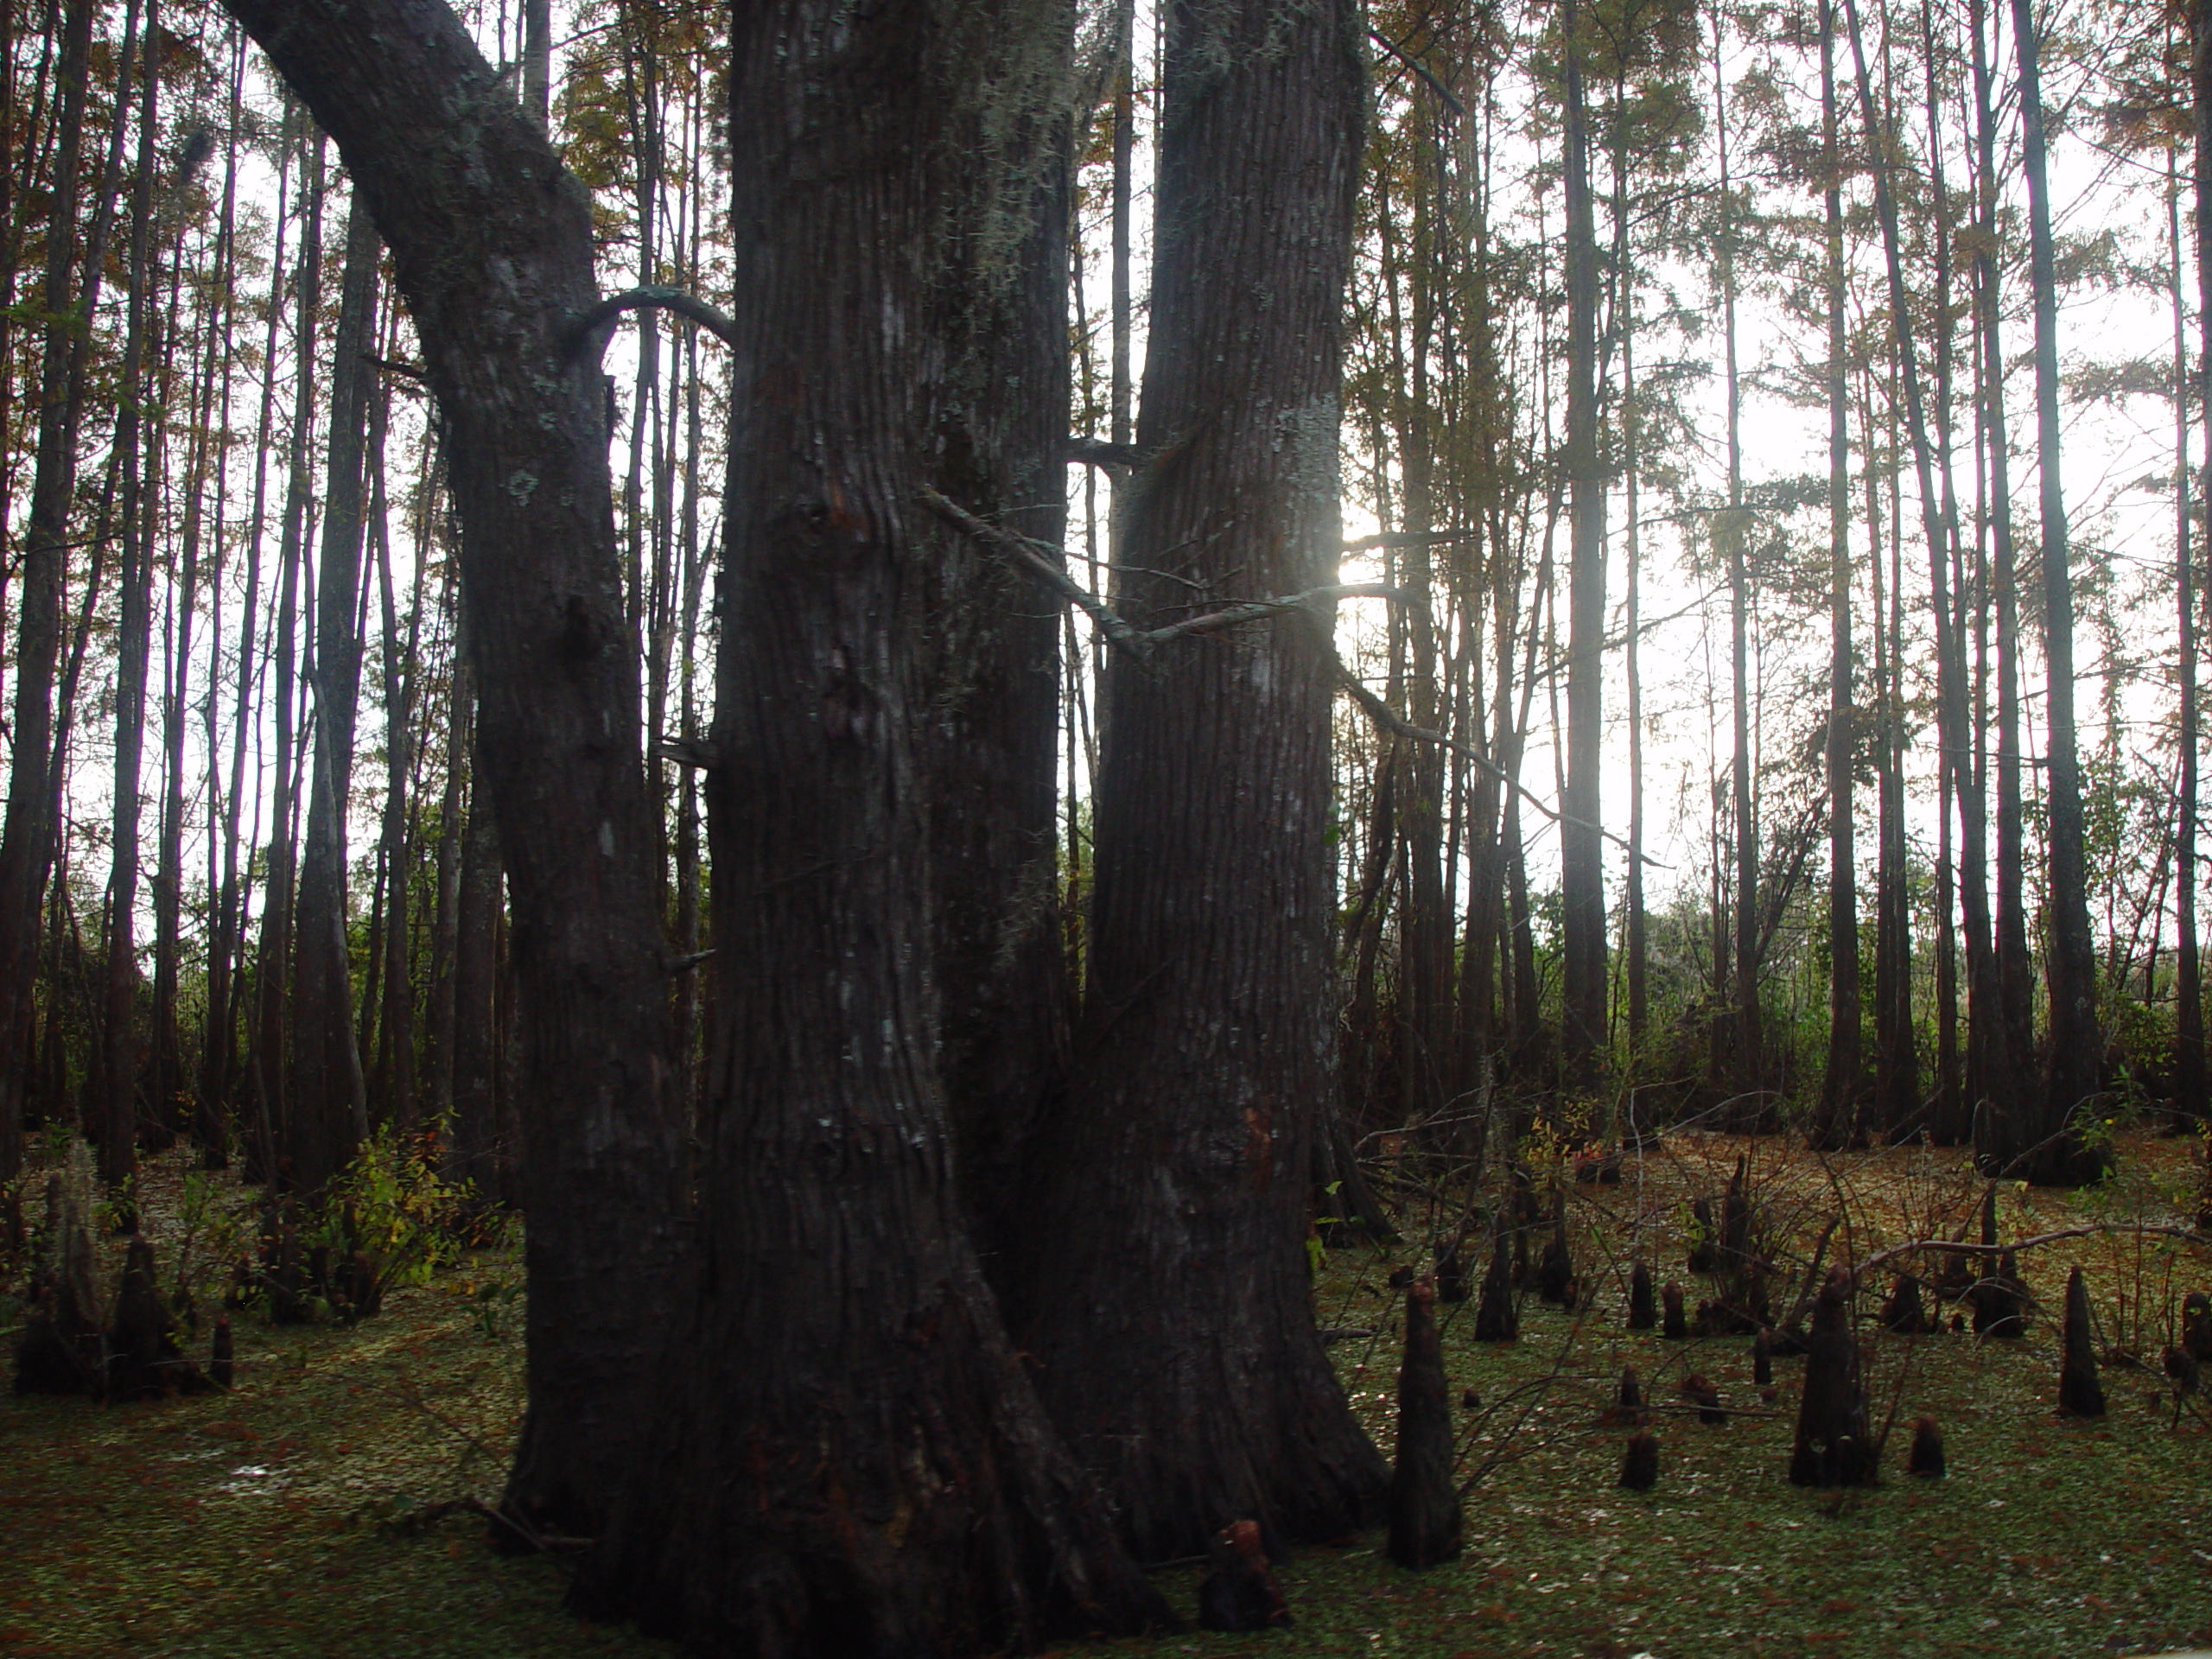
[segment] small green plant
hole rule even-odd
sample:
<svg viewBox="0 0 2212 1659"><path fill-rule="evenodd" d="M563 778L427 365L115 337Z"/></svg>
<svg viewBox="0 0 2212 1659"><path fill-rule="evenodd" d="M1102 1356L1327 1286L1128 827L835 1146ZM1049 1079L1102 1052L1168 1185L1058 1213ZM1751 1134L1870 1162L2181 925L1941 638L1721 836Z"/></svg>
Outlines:
<svg viewBox="0 0 2212 1659"><path fill-rule="evenodd" d="M474 1289L471 1315L476 1329L488 1341L496 1342L502 1338L504 1319L520 1310L525 1290L521 1281L502 1278L480 1281Z"/></svg>

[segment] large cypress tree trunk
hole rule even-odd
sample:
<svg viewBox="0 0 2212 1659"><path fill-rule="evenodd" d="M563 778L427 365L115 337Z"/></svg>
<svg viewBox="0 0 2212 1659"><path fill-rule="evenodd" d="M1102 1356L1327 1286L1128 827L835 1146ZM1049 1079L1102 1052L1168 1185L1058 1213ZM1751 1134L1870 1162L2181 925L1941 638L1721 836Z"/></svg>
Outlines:
<svg viewBox="0 0 2212 1659"><path fill-rule="evenodd" d="M479 688L478 746L498 811L503 860L518 900L512 938L524 1023L529 1407L508 1499L546 1528L572 1533L596 1529L617 1473L634 1466L648 1382L665 1331L667 1281L679 1246L677 1122L669 1103L665 964L652 855L659 842L642 771L638 668L622 621L601 378L575 350L575 321L595 302L589 200L441 0L237 0L231 7L337 140L387 247L423 343L425 373L447 421L470 645Z"/></svg>
<svg viewBox="0 0 2212 1659"><path fill-rule="evenodd" d="M1109 669L1096 802L1096 855L1083 1052L1068 1108L1042 1141L1016 1322L1056 1421L1121 1503L1124 1533L1146 1558L1195 1554L1229 1521L1255 1517L1286 1539L1335 1536L1377 1513L1388 1474L1349 1412L1316 1335L1303 1255L1314 1109L1331 1093L1332 1039L1330 710L1333 685L1326 617L1293 615ZM1152 328L1137 443L1151 457L1125 487L1117 604L1140 626L1173 620L1195 603L1305 590L1331 581L1337 563L1339 318L1365 83L1354 9L1338 2L1286 11L1261 0L1175 6L1166 41Z"/></svg>
<svg viewBox="0 0 2212 1659"><path fill-rule="evenodd" d="M930 797L936 602L957 570L921 494L1049 468L1052 454L1024 453L1035 434L975 408L1004 395L984 374L999 348L973 331L1029 282L1028 257L1061 258L1064 245L1037 239L1031 168L1052 155L1072 16L1062 7L906 0L863 14L840 0L785 0L739 10L731 92L737 256L733 440L713 753L706 788L712 861L713 1050L702 1125L698 1272L677 1325L655 1443L578 1581L577 1599L718 1654L858 1658L1027 1646L1057 1629L1134 1630L1164 1611L1113 1540L1103 1506L1048 1425L1004 1330L963 1225L939 1060Z"/></svg>

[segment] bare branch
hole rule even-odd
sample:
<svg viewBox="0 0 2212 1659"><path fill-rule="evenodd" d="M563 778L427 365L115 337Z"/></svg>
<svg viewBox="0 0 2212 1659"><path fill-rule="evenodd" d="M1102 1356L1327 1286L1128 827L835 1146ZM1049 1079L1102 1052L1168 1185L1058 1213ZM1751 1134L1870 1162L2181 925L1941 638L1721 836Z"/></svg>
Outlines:
<svg viewBox="0 0 2212 1659"><path fill-rule="evenodd" d="M2175 1224L2144 1223L2092 1224L2054 1230L2023 1238L2008 1244L1985 1245L1938 1239L1915 1240L1875 1253L1854 1268L1854 1281L1895 1260L1916 1253L1933 1251L1993 1257L2075 1238L2108 1236L2168 1236L2202 1247L2212 1245L2212 1239L2198 1230Z"/></svg>
<svg viewBox="0 0 2212 1659"><path fill-rule="evenodd" d="M713 306L683 289L667 287L639 287L603 299L586 312L571 327L566 345L566 354L573 359L588 353L594 359L604 350L608 327L624 312L646 308L669 310L699 324L733 348L739 343L734 321Z"/></svg>

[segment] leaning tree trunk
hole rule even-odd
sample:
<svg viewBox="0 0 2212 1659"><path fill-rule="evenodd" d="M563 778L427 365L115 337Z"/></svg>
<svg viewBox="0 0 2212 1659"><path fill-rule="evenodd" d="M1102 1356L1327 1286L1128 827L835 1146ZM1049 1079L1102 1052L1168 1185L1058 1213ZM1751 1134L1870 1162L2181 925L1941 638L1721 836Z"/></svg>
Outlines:
<svg viewBox="0 0 2212 1659"><path fill-rule="evenodd" d="M1351 1414L1316 1336L1303 1249L1315 1107L1330 1097L1333 1028L1330 715L1334 683L1327 617L1291 613L1213 640L1172 642L1145 664L1114 662L1105 687L1084 1065L1039 1149L1016 1321L1056 1420L1121 1503L1125 1535L1148 1559L1197 1554L1230 1521L1254 1517L1282 1539L1337 1537L1378 1512L1388 1472ZM1202 602L1306 590L1332 580L1337 559L1339 319L1365 84L1355 10L1339 0L1289 11L1255 0L1172 12L1165 57L1153 322L1137 443L1145 457L1119 508L1118 605L1137 626L1164 624Z"/></svg>
<svg viewBox="0 0 2212 1659"><path fill-rule="evenodd" d="M578 1580L576 1600L719 1655L887 1656L1027 1646L1058 1629L1136 1630L1165 1611L1114 1540L1105 1510L1049 1426L1003 1326L963 1225L940 1060L927 768L937 718L932 594L954 565L923 497L1045 462L1035 429L1002 426L986 368L1001 347L970 331L1029 281L1024 259L1062 256L1036 229L1031 164L1052 154L1072 15L1062 7L915 0L860 16L836 0L783 0L740 10L731 92L737 256L728 544L707 793L712 863L713 1053L702 1126L698 1268L671 1347L656 1440Z"/></svg>
<svg viewBox="0 0 2212 1659"><path fill-rule="evenodd" d="M508 1498L544 1529L592 1532L618 1473L634 1466L649 1378L664 1333L668 1280L679 1248L677 1123L670 1102L664 957L650 850L658 845L639 741L638 664L626 644L608 474L603 382L574 339L575 320L595 304L590 200L440 0L230 0L237 15L337 141L388 248L423 346L424 372L448 423L468 637L479 691L477 742L498 810L503 861L518 899L512 946L525 1024L528 1409Z"/></svg>

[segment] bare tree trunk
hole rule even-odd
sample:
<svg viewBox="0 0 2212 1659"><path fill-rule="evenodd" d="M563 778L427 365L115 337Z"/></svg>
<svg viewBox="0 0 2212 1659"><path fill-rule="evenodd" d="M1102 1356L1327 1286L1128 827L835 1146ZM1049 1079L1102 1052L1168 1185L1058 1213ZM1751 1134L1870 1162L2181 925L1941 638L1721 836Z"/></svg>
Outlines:
<svg viewBox="0 0 2212 1659"><path fill-rule="evenodd" d="M1560 19L1564 41L1566 240L1565 261L1568 315L1568 386L1564 463L1570 492L1569 632L1567 659L1567 786L1561 800L1561 884L1563 950L1561 1083L1571 1094L1593 1096L1602 1085L1607 1037L1606 912L1603 884L1600 784L1603 731L1603 658L1606 619L1605 551L1606 478L1598 442L1597 326L1598 281L1579 0L1565 0Z"/></svg>
<svg viewBox="0 0 2212 1659"><path fill-rule="evenodd" d="M1145 1557L1192 1554L1231 1518L1255 1516L1285 1539L1331 1536L1379 1512L1388 1472L1351 1415L1316 1336L1303 1253L1314 1111L1332 1082L1329 714L1334 687L1325 619L1297 614L1108 673L1085 1020L1090 1062L1076 1075L1067 1110L1040 1143L1016 1331L1039 1363L1039 1391L1121 1504L1123 1531ZM1128 485L1118 599L1125 616L1156 624L1203 601L1302 590L1327 581L1337 562L1340 327L1365 78L1354 9L1332 3L1288 13L1260 0L1172 13L1164 67L1152 328L1138 444L1154 457Z"/></svg>
<svg viewBox="0 0 2212 1659"><path fill-rule="evenodd" d="M1853 640L1853 564L1849 532L1850 463L1843 225L1841 208L1841 157L1835 74L1834 0L1823 0L1821 36L1827 359L1826 374L1829 427L1830 607L1831 658L1826 760L1831 831L1828 922L1830 969L1828 1053L1813 1132L1815 1145L1832 1150L1853 1144L1860 1137L1864 1072L1857 888L1855 791L1858 727Z"/></svg>
<svg viewBox="0 0 2212 1659"><path fill-rule="evenodd" d="M639 665L624 642L601 383L575 340L575 321L595 303L589 201L534 124L498 91L499 78L440 0L232 0L231 7L335 137L387 247L423 346L424 372L448 423L468 636L479 685L478 743L499 816L502 859L518 898L512 953L526 1014L529 1405L507 1500L541 1527L575 1534L595 1530L619 1474L632 1467L679 1245L677 1116L669 1098L666 963L652 858L658 844L639 736Z"/></svg>
<svg viewBox="0 0 2212 1659"><path fill-rule="evenodd" d="M861 14L810 0L741 10L731 89L737 257L733 443L713 761L708 774L715 1042L702 1140L699 1268L670 1357L656 1440L577 1580L577 1601L728 1656L860 1658L1026 1647L1061 1629L1135 1630L1160 1611L1050 1427L1002 1328L963 1227L938 1058L930 756L932 587L945 564L944 537L918 499L925 486L951 495L1023 464L981 372L1000 347L965 331L1026 288L1027 259L1063 260L1065 242L1039 240L1026 161L1051 152L1071 13L1058 7L917 6Z"/></svg>
<svg viewBox="0 0 2212 1659"><path fill-rule="evenodd" d="M363 190L356 184L349 204L340 308L333 350L327 454L316 578L310 682L313 715L307 841L299 871L285 1148L298 1190L319 1195L344 1168L368 1130L365 1093L353 1019L347 918L347 820L362 652L355 618L360 594L365 498L365 440L373 372L367 360L378 337L375 319L378 245Z"/></svg>
<svg viewBox="0 0 2212 1659"><path fill-rule="evenodd" d="M93 6L86 0L68 0L56 78L60 87L59 132L52 178L42 294L47 315L37 393L37 428L31 497L24 525L15 659L16 692L4 828L0 830L0 1179L12 1179L20 1168L42 895L53 857L53 793L48 779L54 753L54 678L59 658L69 511L74 488L80 389L72 385L75 315L89 314L96 300L99 271L87 264L77 313L70 302L79 269L79 180Z"/></svg>
<svg viewBox="0 0 2212 1659"><path fill-rule="evenodd" d="M2095 1179L2105 1168L2107 1155L2075 1129L2074 1115L2100 1090L2103 1051L2097 1014L2096 963L2087 906L2087 874L2074 710L2073 610L2065 503L2060 471L2061 428L2056 286L2039 65L2040 43L2029 0L2012 0L2015 45L2018 59L2024 165L2030 201L2031 281L2034 315L2048 729L2047 806L2048 905L2052 945L2046 963L2050 1020L2049 1086L2039 1106L2024 1105L2012 1136L1988 1150L1993 1168L2040 1184L2074 1185Z"/></svg>

